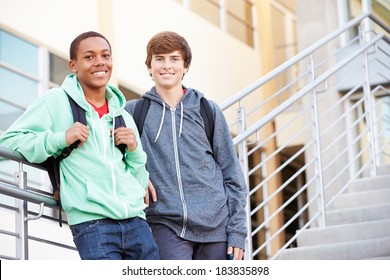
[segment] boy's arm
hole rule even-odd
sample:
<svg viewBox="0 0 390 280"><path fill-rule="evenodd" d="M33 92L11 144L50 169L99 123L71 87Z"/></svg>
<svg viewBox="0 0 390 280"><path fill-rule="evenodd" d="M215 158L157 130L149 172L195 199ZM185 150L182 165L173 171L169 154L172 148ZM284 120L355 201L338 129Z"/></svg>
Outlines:
<svg viewBox="0 0 390 280"><path fill-rule="evenodd" d="M245 212L246 200L248 192L243 174L236 153L226 120L222 112L218 106L214 106L215 110L215 125L213 141L213 151L215 159L221 168L223 174L224 182L227 194L229 213L229 220L227 228L228 242L228 247L237 247L245 249L245 239L247 234L246 227L246 214Z"/></svg>
<svg viewBox="0 0 390 280"><path fill-rule="evenodd" d="M4 146L13 150L20 152L29 162L40 163L46 160L47 158L66 147L65 131L59 132L53 132L54 124L46 103L43 98L41 98L32 103L29 107L0 137L0 145Z"/></svg>
<svg viewBox="0 0 390 280"><path fill-rule="evenodd" d="M141 142L139 134L133 119L129 114L127 114L128 118L126 118L126 123L131 130L134 138L131 145L127 145L125 157L127 165L130 170L132 174L142 186L146 189L148 186L149 174L146 169L146 164L147 156L145 152L143 151Z"/></svg>

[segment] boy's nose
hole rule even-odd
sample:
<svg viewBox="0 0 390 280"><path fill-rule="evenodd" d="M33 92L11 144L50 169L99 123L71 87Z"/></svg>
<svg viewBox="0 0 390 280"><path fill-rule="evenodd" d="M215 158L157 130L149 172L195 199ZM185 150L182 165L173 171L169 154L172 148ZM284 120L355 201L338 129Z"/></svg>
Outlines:
<svg viewBox="0 0 390 280"><path fill-rule="evenodd" d="M102 58L104 57L98 56L96 58L96 64L99 65L104 65L105 63L104 59Z"/></svg>
<svg viewBox="0 0 390 280"><path fill-rule="evenodd" d="M169 60L165 60L167 61L164 61L163 68L166 69L171 68L171 64Z"/></svg>

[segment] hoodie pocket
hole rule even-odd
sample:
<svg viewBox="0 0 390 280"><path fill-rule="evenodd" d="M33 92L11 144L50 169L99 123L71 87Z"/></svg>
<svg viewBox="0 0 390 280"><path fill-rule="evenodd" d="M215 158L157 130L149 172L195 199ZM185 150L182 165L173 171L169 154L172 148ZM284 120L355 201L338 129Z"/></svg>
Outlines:
<svg viewBox="0 0 390 280"><path fill-rule="evenodd" d="M87 200L95 202L99 204L106 204L115 197L114 191L113 189L111 180L107 179L103 180L87 180L86 184L87 196Z"/></svg>
<svg viewBox="0 0 390 280"><path fill-rule="evenodd" d="M135 179L125 176L112 181L111 179L101 180L91 180L87 181L87 200L94 203L99 210L108 213L110 213L109 217L115 217L119 219L122 219L130 217L139 216L143 211L145 207L144 201L145 191Z"/></svg>

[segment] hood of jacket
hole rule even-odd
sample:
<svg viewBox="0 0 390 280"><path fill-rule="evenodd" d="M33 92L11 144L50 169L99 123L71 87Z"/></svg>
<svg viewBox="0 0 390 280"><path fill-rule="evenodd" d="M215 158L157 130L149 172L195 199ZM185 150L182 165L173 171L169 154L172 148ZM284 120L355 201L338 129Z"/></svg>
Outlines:
<svg viewBox="0 0 390 280"><path fill-rule="evenodd" d="M180 114L180 118L179 137L180 137L183 131L183 125L184 115L186 110L198 110L201 98L205 95L202 93L191 88L187 88L183 86L183 96L179 103L177 104L176 108L172 108L175 110L179 110ZM164 125L164 121L165 117L166 107L171 107L165 103L157 92L156 87L152 87L150 91L146 92L142 97L150 100L151 101L161 105L162 109L159 124L159 128L155 137L154 138L154 142L158 141L161 131Z"/></svg>
<svg viewBox="0 0 390 280"><path fill-rule="evenodd" d="M64 80L61 86L64 91L82 108L87 112L93 109L90 105L85 98L83 90L77 78L76 74L69 74ZM126 103L125 97L119 90L112 86L108 84L106 87L106 98L110 109L110 113L111 117L116 117L114 116L120 115Z"/></svg>

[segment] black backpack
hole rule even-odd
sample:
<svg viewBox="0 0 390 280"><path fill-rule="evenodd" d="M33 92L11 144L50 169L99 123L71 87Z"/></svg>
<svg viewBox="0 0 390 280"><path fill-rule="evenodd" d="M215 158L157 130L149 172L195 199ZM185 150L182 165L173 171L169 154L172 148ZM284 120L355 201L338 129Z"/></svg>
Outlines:
<svg viewBox="0 0 390 280"><path fill-rule="evenodd" d="M210 104L206 98L202 97L200 101L201 105L200 108L200 112L204 122L206 135L211 146L212 149L213 147L214 123L215 119L213 110ZM140 137L142 134L145 119L150 105L150 99L146 98L142 98L137 101L135 106L133 118L138 129Z"/></svg>
<svg viewBox="0 0 390 280"><path fill-rule="evenodd" d="M53 195L54 199L58 200L59 208L59 225L62 226L62 215L61 213L62 209L60 199L60 162L64 159L69 156L72 151L78 147L80 141L78 140L69 146L63 149L60 155L56 157L52 156L46 159L41 165L46 168L53 188ZM86 125L86 119L85 110L80 107L68 94L67 94L72 111L74 122L79 122ZM126 125L122 115L115 117L115 128L122 127L126 127ZM126 144L122 144L117 146L121 151L123 155L125 154Z"/></svg>

